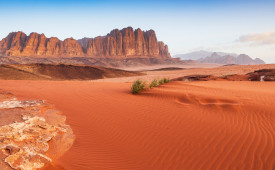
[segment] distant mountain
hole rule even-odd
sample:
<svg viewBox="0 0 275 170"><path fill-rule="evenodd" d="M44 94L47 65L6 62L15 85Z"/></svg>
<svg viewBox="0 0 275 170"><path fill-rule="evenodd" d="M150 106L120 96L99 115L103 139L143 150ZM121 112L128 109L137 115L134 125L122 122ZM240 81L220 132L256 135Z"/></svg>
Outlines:
<svg viewBox="0 0 275 170"><path fill-rule="evenodd" d="M175 58L181 58L183 60L196 60L210 56L214 53L209 51L200 50L200 51L191 52L191 53L182 54L178 54L173 56ZM230 55L235 57L238 55L233 53L215 52L217 53L217 54L222 56L226 55Z"/></svg>
<svg viewBox="0 0 275 170"><path fill-rule="evenodd" d="M196 60L202 63L209 63L226 64L231 64L248 65L264 64L266 63L262 60L258 58L257 57L254 61L251 57L247 56L249 55L241 54L236 57L229 55L223 55L225 56L219 55L220 54L214 52L212 55L198 60Z"/></svg>
<svg viewBox="0 0 275 170"><path fill-rule="evenodd" d="M233 53L216 52L202 51L196 51L194 52L185 54L181 54L173 56L179 58L183 60L194 60L198 61L202 63L208 63L227 64L233 64L246 65L265 64L265 62L259 58L253 59L247 55L243 54L238 55Z"/></svg>

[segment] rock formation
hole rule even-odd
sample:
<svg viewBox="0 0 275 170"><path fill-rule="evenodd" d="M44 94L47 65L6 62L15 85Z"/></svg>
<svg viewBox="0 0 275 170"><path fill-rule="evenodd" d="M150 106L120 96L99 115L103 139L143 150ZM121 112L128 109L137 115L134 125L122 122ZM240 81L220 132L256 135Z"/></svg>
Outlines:
<svg viewBox="0 0 275 170"><path fill-rule="evenodd" d="M42 101L30 100L32 101L22 101L17 99L12 95L1 91L0 94L0 169L6 170L7 169L22 169L20 170L39 169L49 165L67 151L73 144L75 137L70 126L65 124L66 117L57 112L52 106Z"/></svg>
<svg viewBox="0 0 275 170"><path fill-rule="evenodd" d="M118 58L139 57L150 57L160 59L164 59L171 58L168 50L168 46L162 42L158 42L155 32L151 30L145 32L138 29L134 31L132 27L128 27L121 30L116 29L112 31L107 35L102 37L90 38L85 38L78 40L79 44L83 47L84 52L89 56L105 58Z"/></svg>
<svg viewBox="0 0 275 170"><path fill-rule="evenodd" d="M63 56L71 57L78 56L82 56L84 55L81 47L76 40L75 40L71 38L63 40L65 41L60 41L59 39L54 37L52 38L46 38L44 34L31 33L28 37L24 32L15 32L11 33L5 38L1 41L0 42L0 55L5 56L31 56L29 57L36 56L48 56L46 57Z"/></svg>
<svg viewBox="0 0 275 170"><path fill-rule="evenodd" d="M251 73L246 74L250 76L249 79L251 81L275 81L275 69L261 69L263 70L258 70Z"/></svg>
<svg viewBox="0 0 275 170"><path fill-rule="evenodd" d="M172 81L219 81L221 80L226 81L224 80L231 81L275 81L275 69L260 69L262 70L257 70L253 72L248 73L243 75L233 74L219 76L211 75L190 75L176 78L171 80Z"/></svg>
<svg viewBox="0 0 275 170"><path fill-rule="evenodd" d="M66 39L62 41L55 37L48 38L43 34L32 33L28 36L22 32L14 32L10 34L0 42L0 56L7 57L36 57L43 58L56 57L54 58L63 57L65 58L76 57L110 58L147 58L166 59L170 59L171 57L168 50L168 46L162 42L158 42L155 32L153 30L143 31L140 29L134 30L130 27L120 30L116 29L112 31L107 35L94 38L85 38L78 40L71 38Z"/></svg>

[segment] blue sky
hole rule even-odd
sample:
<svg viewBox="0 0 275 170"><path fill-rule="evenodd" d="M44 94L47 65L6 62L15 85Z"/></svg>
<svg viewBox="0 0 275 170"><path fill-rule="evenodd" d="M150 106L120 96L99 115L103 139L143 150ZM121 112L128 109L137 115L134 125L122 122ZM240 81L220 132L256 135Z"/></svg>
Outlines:
<svg viewBox="0 0 275 170"><path fill-rule="evenodd" d="M203 50L220 51L238 53L245 53L254 58L259 57L270 63L275 63L275 24L274 20L275 16L275 1L269 0L195 0L191 1L183 0L142 0L138 1L134 0L130 1L122 0L117 1L111 0L94 0L90 1L84 0L27 0L23 1L15 0L10 0L4 1L0 0L0 39L4 38L9 32L16 31L22 31L28 34L32 32L44 33L49 37L53 36L63 39L70 37L78 39L85 37L94 37L100 35L105 35L115 28L122 28L130 26L144 30L155 29L159 40L163 41L168 45L172 55L189 52L196 50Z"/></svg>

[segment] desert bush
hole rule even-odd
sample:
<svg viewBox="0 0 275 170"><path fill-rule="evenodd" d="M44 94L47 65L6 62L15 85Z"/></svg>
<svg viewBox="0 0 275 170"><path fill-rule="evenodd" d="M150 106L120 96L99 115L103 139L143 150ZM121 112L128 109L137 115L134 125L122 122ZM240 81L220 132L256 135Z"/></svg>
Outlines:
<svg viewBox="0 0 275 170"><path fill-rule="evenodd" d="M158 80L154 79L151 83L149 87L150 87L150 89L159 85Z"/></svg>
<svg viewBox="0 0 275 170"><path fill-rule="evenodd" d="M160 79L158 82L159 85L162 85L164 83L163 79Z"/></svg>
<svg viewBox="0 0 275 170"><path fill-rule="evenodd" d="M131 90L133 94L137 94L139 91L144 90L146 83L145 82L140 80L136 80L133 84L131 88Z"/></svg>
<svg viewBox="0 0 275 170"><path fill-rule="evenodd" d="M165 83L169 83L170 81L170 79L168 78L164 78L163 81Z"/></svg>

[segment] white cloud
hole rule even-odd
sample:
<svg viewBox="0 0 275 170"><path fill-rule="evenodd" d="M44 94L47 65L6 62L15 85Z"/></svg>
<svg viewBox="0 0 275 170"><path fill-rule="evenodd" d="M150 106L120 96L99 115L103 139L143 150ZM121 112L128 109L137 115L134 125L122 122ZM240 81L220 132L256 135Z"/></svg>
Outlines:
<svg viewBox="0 0 275 170"><path fill-rule="evenodd" d="M238 41L241 42L247 42L252 44L253 45L266 45L275 44L275 32L264 32L262 33L255 34L251 34L245 35L240 37Z"/></svg>

